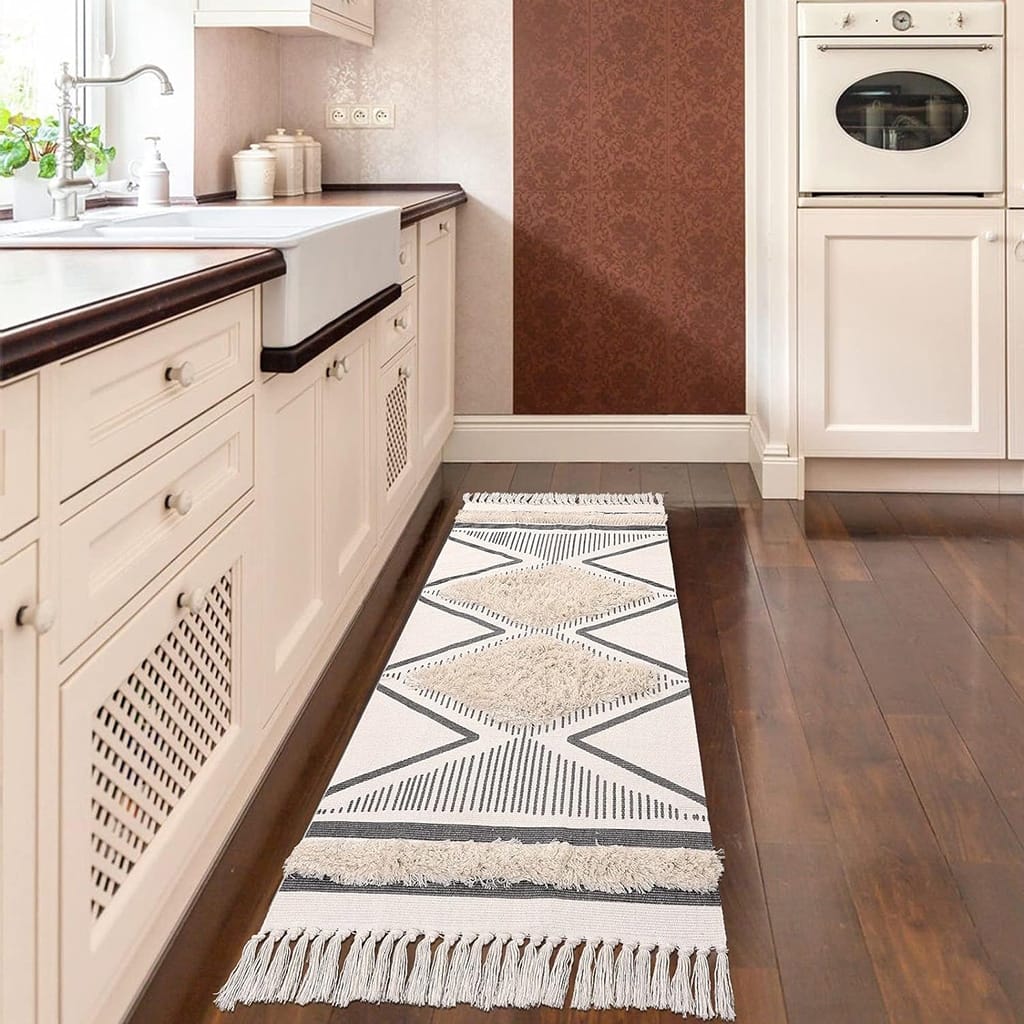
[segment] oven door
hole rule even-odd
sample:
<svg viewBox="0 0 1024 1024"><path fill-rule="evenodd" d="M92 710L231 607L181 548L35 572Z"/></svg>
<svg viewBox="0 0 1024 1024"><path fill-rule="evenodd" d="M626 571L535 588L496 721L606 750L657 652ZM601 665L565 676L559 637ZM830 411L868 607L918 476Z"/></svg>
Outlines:
<svg viewBox="0 0 1024 1024"><path fill-rule="evenodd" d="M1000 37L953 38L906 38L805 38L800 40L800 193L807 194L988 194L1004 192L1004 126L1003 41Z"/></svg>

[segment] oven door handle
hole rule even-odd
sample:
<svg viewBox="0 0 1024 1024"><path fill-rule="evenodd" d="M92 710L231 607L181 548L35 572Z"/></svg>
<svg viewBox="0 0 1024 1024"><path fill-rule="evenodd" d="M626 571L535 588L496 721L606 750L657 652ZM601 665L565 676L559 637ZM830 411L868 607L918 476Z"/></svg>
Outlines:
<svg viewBox="0 0 1024 1024"><path fill-rule="evenodd" d="M819 43L817 49L822 52L847 50L852 51L905 51L909 50L928 51L963 50L990 51L994 49L994 43L963 43L929 44L898 43L892 45L865 43L833 44L825 43Z"/></svg>

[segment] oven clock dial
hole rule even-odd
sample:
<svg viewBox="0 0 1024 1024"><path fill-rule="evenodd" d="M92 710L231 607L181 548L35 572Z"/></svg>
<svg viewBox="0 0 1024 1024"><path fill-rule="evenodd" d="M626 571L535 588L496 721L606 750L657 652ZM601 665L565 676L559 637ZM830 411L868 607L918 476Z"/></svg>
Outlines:
<svg viewBox="0 0 1024 1024"><path fill-rule="evenodd" d="M892 20L893 27L898 31L902 32L907 31L913 27L913 22L912 15L907 11L901 10L894 14Z"/></svg>

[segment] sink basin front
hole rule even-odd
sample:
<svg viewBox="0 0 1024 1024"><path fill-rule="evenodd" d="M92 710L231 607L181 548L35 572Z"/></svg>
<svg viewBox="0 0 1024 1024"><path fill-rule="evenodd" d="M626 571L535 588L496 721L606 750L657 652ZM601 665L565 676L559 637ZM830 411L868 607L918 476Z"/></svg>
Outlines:
<svg viewBox="0 0 1024 1024"><path fill-rule="evenodd" d="M300 342L379 291L401 280L399 263L400 207L288 206L247 207L203 205L142 214L92 216L69 225L45 221L13 226L0 235L0 248L278 248L285 257L286 276L263 284L263 347L289 347Z"/></svg>

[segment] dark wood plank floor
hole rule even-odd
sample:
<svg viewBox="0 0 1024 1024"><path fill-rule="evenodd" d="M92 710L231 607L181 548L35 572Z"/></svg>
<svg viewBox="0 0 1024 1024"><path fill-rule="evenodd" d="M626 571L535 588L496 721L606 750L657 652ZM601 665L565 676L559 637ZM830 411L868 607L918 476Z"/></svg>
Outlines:
<svg viewBox="0 0 1024 1024"><path fill-rule="evenodd" d="M279 879L280 864L300 835L446 533L462 490L663 491L670 510L670 534L714 836L727 857L722 890L740 1024L894 1024L1024 1021L1024 498L978 496L810 495L805 502L763 502L746 467L602 464L446 466L441 507L401 554L408 566L379 587L185 925L132 1019L135 1024L339 1024L343 1022L621 1024L677 1019L660 1013L438 1010L402 1007L251 1007L220 1016L209 1002L249 934L257 928Z"/></svg>

